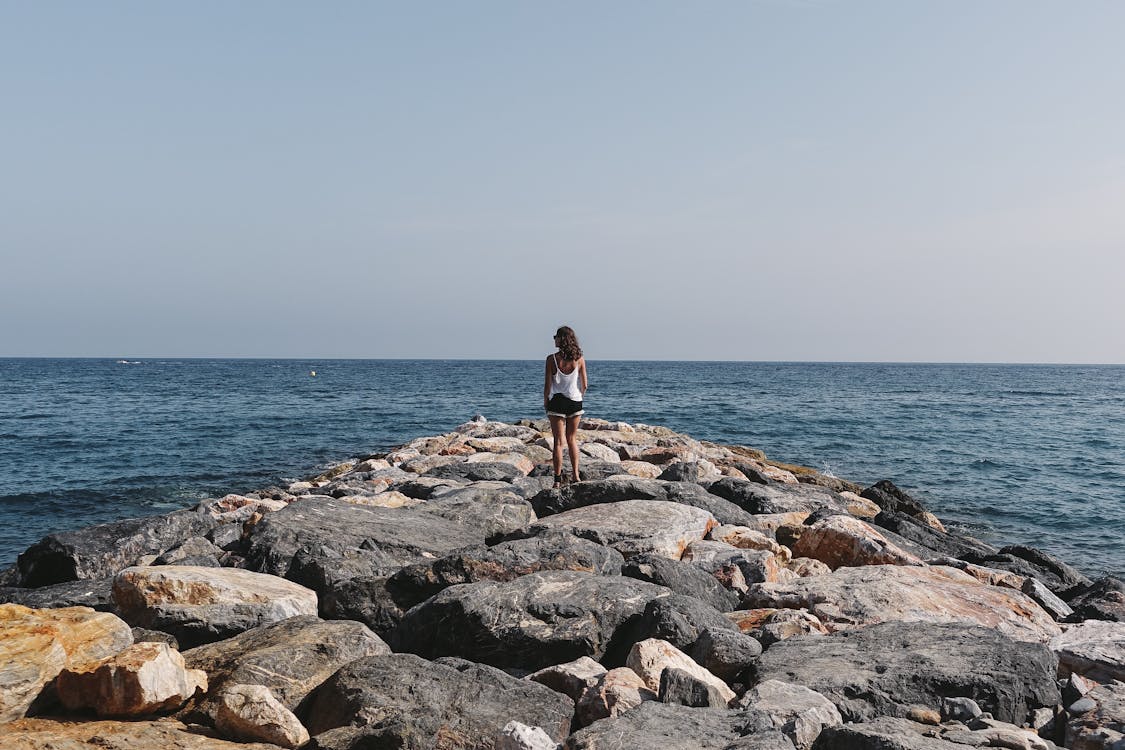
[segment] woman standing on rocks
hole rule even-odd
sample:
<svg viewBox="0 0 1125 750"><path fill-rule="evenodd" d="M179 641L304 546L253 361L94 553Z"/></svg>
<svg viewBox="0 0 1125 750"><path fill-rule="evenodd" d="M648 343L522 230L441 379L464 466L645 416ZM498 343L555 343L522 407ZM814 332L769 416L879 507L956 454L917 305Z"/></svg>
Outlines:
<svg viewBox="0 0 1125 750"><path fill-rule="evenodd" d="M544 390L544 406L550 421L553 438L553 455L554 487L560 487L563 481L562 463L564 431L572 468L571 481L579 481L579 457L576 435L583 410L583 396L588 384L585 361L575 333L569 326L561 326L553 338L558 351L546 358Z"/></svg>

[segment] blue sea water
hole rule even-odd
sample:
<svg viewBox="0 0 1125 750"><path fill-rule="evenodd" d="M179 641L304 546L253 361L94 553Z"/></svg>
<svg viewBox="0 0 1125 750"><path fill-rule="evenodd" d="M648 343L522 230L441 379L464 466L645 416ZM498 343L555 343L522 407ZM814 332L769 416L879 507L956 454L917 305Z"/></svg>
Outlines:
<svg viewBox="0 0 1125 750"><path fill-rule="evenodd" d="M1093 574L1125 572L1125 366L1065 366L656 362L590 362L589 416L665 425L701 439L757 446L774 459L807 465L864 484L887 478L919 497L945 521L992 542L1035 544ZM185 507L202 498L258 488L315 473L326 464L387 448L421 435L445 432L478 413L503 421L540 416L542 374L540 361L0 359L0 565L13 562L20 551L48 533Z"/></svg>

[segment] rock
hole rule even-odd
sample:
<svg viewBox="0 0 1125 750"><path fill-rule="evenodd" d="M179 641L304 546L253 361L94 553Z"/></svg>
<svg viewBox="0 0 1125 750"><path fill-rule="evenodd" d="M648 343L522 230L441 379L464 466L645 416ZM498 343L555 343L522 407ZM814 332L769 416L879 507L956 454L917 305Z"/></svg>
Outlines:
<svg viewBox="0 0 1125 750"><path fill-rule="evenodd" d="M1091 620L1077 625L1072 625L1050 642L1050 648L1058 654L1060 675L1064 676L1075 673L1100 683L1116 680L1125 681L1125 623Z"/></svg>
<svg viewBox="0 0 1125 750"><path fill-rule="evenodd" d="M544 668L527 676L527 679L537 682L546 686L569 697L576 702L581 698L585 691L595 685L606 672L606 668L589 657L582 657L574 661Z"/></svg>
<svg viewBox="0 0 1125 750"><path fill-rule="evenodd" d="M800 527L811 513L807 511L796 511L798 512L784 513L760 514L751 516L751 521L741 525L776 539L776 534L780 528L794 526Z"/></svg>
<svg viewBox="0 0 1125 750"><path fill-rule="evenodd" d="M1056 620L1063 621L1074 612L1067 604L1054 594L1043 584L1035 578L1027 578L1020 590L1033 599Z"/></svg>
<svg viewBox="0 0 1125 750"><path fill-rule="evenodd" d="M192 646L226 638L248 629L299 615L316 615L317 599L315 592L275 576L228 568L218 569L187 566L130 567L119 573L114 582L114 598L123 619L135 626L162 630L175 636L181 644Z"/></svg>
<svg viewBox="0 0 1125 750"><path fill-rule="evenodd" d="M1093 681L1072 672L1066 679L1062 688L1062 706L1068 706L1082 698L1092 689L1099 684Z"/></svg>
<svg viewBox="0 0 1125 750"><path fill-rule="evenodd" d="M837 490L842 498L845 502L847 511L852 515L866 519L874 519L883 510L873 501L862 497L854 492L843 490L844 491Z"/></svg>
<svg viewBox="0 0 1125 750"><path fill-rule="evenodd" d="M746 584L766 582L777 582L783 569L783 561L772 552L736 548L722 542L704 540L690 543L681 558L722 579L722 570L732 567L738 568Z"/></svg>
<svg viewBox="0 0 1125 750"><path fill-rule="evenodd" d="M1006 570L990 568L966 562L958 559L947 557L926 559L927 565L950 567L960 570L970 575L979 581L988 585L1010 588L1021 592L1024 584L1028 579Z"/></svg>
<svg viewBox="0 0 1125 750"><path fill-rule="evenodd" d="M681 482L689 482L703 484L719 479L721 475L712 462L705 460L696 460L694 461L683 461L675 462L667 466L658 478L664 481Z"/></svg>
<svg viewBox="0 0 1125 750"><path fill-rule="evenodd" d="M747 595L745 602L749 607L807 609L832 630L841 630L887 621L972 624L989 627L1018 640L1044 642L1060 633L1058 624L1033 601L1018 591L984 585L965 573L950 568L883 565L839 569L829 574L784 583L756 585Z"/></svg>
<svg viewBox="0 0 1125 750"><path fill-rule="evenodd" d="M903 491L888 480L882 480L860 492L861 497L874 501L883 511L902 513L920 519L927 519L926 524L932 516L921 503Z"/></svg>
<svg viewBox="0 0 1125 750"><path fill-rule="evenodd" d="M974 553L959 555L964 561L980 565L1007 570L1025 578L1036 578L1042 582L1057 595L1061 595L1078 586L1087 586L1091 583L1089 579L1073 568L1051 556L1036 549L1024 546L1009 546L1001 549L998 553L986 554Z"/></svg>
<svg viewBox="0 0 1125 750"><path fill-rule="evenodd" d="M455 655L503 668L537 669L587 656L612 663L615 646L620 652L615 659L622 660L629 644L619 644L619 630L642 613L650 600L670 595L668 589L628 578L599 576L572 571L547 571L526 575L509 582L485 581L448 588L407 612L395 634L394 648L432 658L445 655Z"/></svg>
<svg viewBox="0 0 1125 750"><path fill-rule="evenodd" d="M982 716L982 711L978 704L970 698L960 697L950 697L942 699L941 714L943 719L963 722L967 722Z"/></svg>
<svg viewBox="0 0 1125 750"><path fill-rule="evenodd" d="M1041 738L1033 731L983 716L970 723L971 732L955 727L945 728L941 735L942 739L956 743L958 747L971 746L982 746L1012 748L1023 750L1057 750L1057 746Z"/></svg>
<svg viewBox="0 0 1125 750"><path fill-rule="evenodd" d="M762 652L762 645L755 639L736 630L720 629L704 629L690 649L690 655L697 663L721 679L729 683L736 681L744 672L752 666Z"/></svg>
<svg viewBox="0 0 1125 750"><path fill-rule="evenodd" d="M786 560L790 558L790 551L776 542L773 538L760 531L743 526L724 525L711 530L710 539L730 545L737 548L770 552Z"/></svg>
<svg viewBox="0 0 1125 750"><path fill-rule="evenodd" d="M522 453L516 452L505 452L501 453L478 453L467 458L465 462L469 464L480 463L499 463L508 464L514 467L522 474L526 476L535 468L535 463L528 457Z"/></svg>
<svg viewBox="0 0 1125 750"><path fill-rule="evenodd" d="M630 475L642 478L655 479L663 473L661 467L645 461L623 460L619 463L622 471Z"/></svg>
<svg viewBox="0 0 1125 750"><path fill-rule="evenodd" d="M574 706L570 699L539 684L511 677L498 670L457 659L430 662L410 654L364 657L345 666L318 688L309 701L307 727L320 747L356 747L359 740L363 747L444 747L486 750L494 747L494 740L511 720L542 728L556 742L568 735Z"/></svg>
<svg viewBox="0 0 1125 750"><path fill-rule="evenodd" d="M508 481L526 475L521 469L507 462L478 462L474 463L458 462L434 467L424 472L424 476L439 478L459 479L473 482L482 481Z"/></svg>
<svg viewBox="0 0 1125 750"><path fill-rule="evenodd" d="M486 580L508 581L527 574L544 570L572 570L601 575L618 575L624 562L622 555L615 550L586 539L582 539L565 532L547 532L535 537L504 542L490 547L480 546L468 548L430 563L407 566L392 576L388 584L398 604L408 609L449 586Z"/></svg>
<svg viewBox="0 0 1125 750"><path fill-rule="evenodd" d="M839 726L844 722L834 704L821 694L800 685L774 680L765 680L757 685L740 698L737 704L739 708L753 708L769 716L774 727L785 734L799 750L808 750L826 727Z"/></svg>
<svg viewBox="0 0 1125 750"><path fill-rule="evenodd" d="M725 588L709 573L697 566L656 554L647 553L634 556L621 567L622 575L666 587L678 594L693 596L722 612L730 611L739 604L739 595Z"/></svg>
<svg viewBox="0 0 1125 750"><path fill-rule="evenodd" d="M90 708L103 717L134 717L176 710L198 691L207 691L207 674L201 670L187 669L181 654L162 643L138 643L109 658L62 669L55 684L59 700L70 710Z"/></svg>
<svg viewBox="0 0 1125 750"><path fill-rule="evenodd" d="M348 621L325 621L309 616L299 616L243 632L229 639L191 649L183 654L187 666L204 670L209 675L210 695L196 709L195 713L208 714L211 697L216 696L229 686L244 684L266 686L280 703L295 714L311 691L344 665L360 658L390 653L390 647L362 624Z"/></svg>
<svg viewBox="0 0 1125 750"><path fill-rule="evenodd" d="M1077 750L1115 750L1125 746L1125 685L1121 682L1114 682L1109 684L1097 686L1086 695L1092 705L1088 710L1068 722L1065 732L1065 746Z"/></svg>
<svg viewBox="0 0 1125 750"><path fill-rule="evenodd" d="M621 459L617 451L603 444L591 442L585 442L580 447L580 451L584 454L600 461L613 462L619 463ZM649 467L653 464L647 464Z"/></svg>
<svg viewBox="0 0 1125 750"><path fill-rule="evenodd" d="M648 639L634 644L630 651L625 664L640 676L650 690L659 693L661 684L661 673L668 668L675 668L683 671L716 690L725 705L736 697L732 690L719 678L698 664L684 653L668 642L658 639Z"/></svg>
<svg viewBox="0 0 1125 750"><path fill-rule="evenodd" d="M966 746L942 739L939 732L930 727L904 718L881 717L870 722L827 727L812 746L812 750L918 750L965 750Z"/></svg>
<svg viewBox="0 0 1125 750"><path fill-rule="evenodd" d="M23 717L46 687L64 668L111 656L132 645L132 634L127 624L112 614L98 612L84 607L52 609L32 609L14 604L2 604L0 608L0 723Z"/></svg>
<svg viewBox="0 0 1125 750"><path fill-rule="evenodd" d="M413 599L395 593L389 587L389 580L384 577L357 577L336 582L328 591L319 597L320 615L326 619L335 620L353 620L364 624L381 638L388 639L397 627L410 604L402 605L398 599L413 603Z"/></svg>
<svg viewBox="0 0 1125 750"><path fill-rule="evenodd" d="M583 507L543 518L531 526L531 533L540 533L550 530L562 530L616 549L627 558L639 554L652 552L678 560L689 543L702 539L717 523L710 513L681 504L664 501L630 500L606 504Z"/></svg>
<svg viewBox="0 0 1125 750"><path fill-rule="evenodd" d="M112 577L106 578L69 581L37 588L12 588L0 593L0 603L14 603L33 609L49 609L81 606L100 611L113 611L112 590Z"/></svg>
<svg viewBox="0 0 1125 750"><path fill-rule="evenodd" d="M309 740L309 733L293 713L276 699L267 687L260 685L235 684L226 686L215 698L212 717L217 730L227 737L241 741L260 741L288 748L296 748Z"/></svg>
<svg viewBox="0 0 1125 750"><path fill-rule="evenodd" d="M765 613L758 621L747 628L743 629L743 623L750 624L746 619L739 623L740 630L754 638L765 648L781 640L799 635L827 635L829 631L817 617L804 610L779 609L751 610L751 612Z"/></svg>
<svg viewBox="0 0 1125 750"><path fill-rule="evenodd" d="M530 727L515 721L510 721L503 728L496 744L496 750L556 750L560 747L541 727Z"/></svg>
<svg viewBox="0 0 1125 750"><path fill-rule="evenodd" d="M594 684L584 692L577 704L575 717L578 726L587 726L601 719L616 717L638 706L643 702L657 700L657 694L648 688L644 680L631 669L623 667L610 670L599 676Z"/></svg>
<svg viewBox="0 0 1125 750"><path fill-rule="evenodd" d="M653 599L648 602L641 617L636 619L631 625L628 637L629 643L652 638L663 640L682 650L691 650L705 630L719 631L723 630L736 631L736 626L721 613L697 599L687 596L673 595Z"/></svg>
<svg viewBox="0 0 1125 750"><path fill-rule="evenodd" d="M160 555L190 537L204 535L218 523L205 512L186 510L163 515L119 521L90 527L82 530L48 535L19 555L17 562L18 576L17 586L36 587L82 579L97 579L112 576L121 570L135 564L143 555Z"/></svg>
<svg viewBox="0 0 1125 750"><path fill-rule="evenodd" d="M833 570L845 566L886 565L923 565L921 560L893 544L882 534L866 523L854 517L843 515L834 515L822 519L805 529L792 550L794 556L811 558L821 561Z"/></svg>
<svg viewBox="0 0 1125 750"><path fill-rule="evenodd" d="M793 745L784 735L773 729L769 718L759 712L747 710L739 711L689 707L646 700L634 709L597 722L571 735L566 744L567 750L631 750L635 749L684 750L792 750Z"/></svg>
<svg viewBox="0 0 1125 750"><path fill-rule="evenodd" d="M108 750L150 750L156 748L163 750L277 750L277 746L270 744L245 744L232 742L200 733L196 726L190 729L181 722L165 718L157 721L110 721L106 720L80 721L37 718L20 720L3 726L3 750L84 750L88 748L104 748Z"/></svg>
<svg viewBox="0 0 1125 750"><path fill-rule="evenodd" d="M803 557L796 557L785 564L785 568L798 577L808 577L822 575L830 573L832 569L822 562L811 558Z"/></svg>
<svg viewBox="0 0 1125 750"><path fill-rule="evenodd" d="M189 558L209 557L215 559L215 566L219 565L219 560L225 556L225 552L205 538L196 536L188 539L159 556L154 560L153 565L168 565L180 563ZM279 507L285 507L286 503L279 503Z"/></svg>
<svg viewBox="0 0 1125 750"><path fill-rule="evenodd" d="M750 514L770 514L800 512L808 513L823 508L827 508L846 513L846 503L836 494L826 489L805 485L764 485L731 477L726 477L711 484L708 489L713 494L732 502ZM739 525L750 525L744 522Z"/></svg>
<svg viewBox="0 0 1125 750"><path fill-rule="evenodd" d="M952 624L890 622L826 636L794 637L771 645L758 661L756 670L760 681L774 679L806 686L833 701L845 721L866 721L878 716L905 716L915 706L940 707L944 698L952 695L972 698L985 710L1003 721L1022 722L1032 708L1056 705L1060 696L1055 679L1056 659L1043 644L1015 641L992 629Z"/></svg>
<svg viewBox="0 0 1125 750"><path fill-rule="evenodd" d="M391 508L406 508L421 504L424 501L409 497L398 491L392 490L369 496L351 495L344 495L339 497L342 501L355 505L363 505L372 507Z"/></svg>
<svg viewBox="0 0 1125 750"><path fill-rule="evenodd" d="M893 532L917 544L935 552L934 556L947 556L956 558L970 554L987 555L995 553L996 549L990 545L970 537L951 533L939 530L921 521L916 517L905 513L890 511L882 511L872 519L873 524Z"/></svg>
<svg viewBox="0 0 1125 750"><path fill-rule="evenodd" d="M1125 623L1125 582L1113 577L1105 577L1095 581L1068 601L1075 613L1068 619L1078 622L1091 619L1107 620Z"/></svg>
<svg viewBox="0 0 1125 750"><path fill-rule="evenodd" d="M174 650L179 651L179 644L176 638L170 634L159 631L136 627L131 629L134 643L162 643Z"/></svg>
<svg viewBox="0 0 1125 750"><path fill-rule="evenodd" d="M662 671L660 677L659 698L660 702L696 707L727 708L727 701L715 686L684 670L674 667L668 667Z"/></svg>

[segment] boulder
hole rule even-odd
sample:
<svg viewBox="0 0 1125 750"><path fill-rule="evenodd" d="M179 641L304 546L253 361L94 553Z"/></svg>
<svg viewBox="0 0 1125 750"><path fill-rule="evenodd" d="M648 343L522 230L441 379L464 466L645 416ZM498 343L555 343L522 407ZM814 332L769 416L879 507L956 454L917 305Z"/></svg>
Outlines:
<svg viewBox="0 0 1125 750"><path fill-rule="evenodd" d="M617 451L604 444L592 442L585 442L580 447L580 451L584 454L600 461L620 463L621 459Z"/></svg>
<svg viewBox="0 0 1125 750"><path fill-rule="evenodd" d="M368 747L444 747L486 750L493 748L495 739L511 720L541 728L558 743L568 735L574 706L569 698L534 682L514 678L498 670L458 659L430 662L409 653L361 658L343 667L315 691L310 700L307 725L318 747Z"/></svg>
<svg viewBox="0 0 1125 750"><path fill-rule="evenodd" d="M695 565L666 557L658 554L646 553L634 556L621 567L621 574L632 578L667 587L675 593L694 597L722 612L730 611L737 607L740 599L736 593L727 589L709 573Z"/></svg>
<svg viewBox="0 0 1125 750"><path fill-rule="evenodd" d="M792 750L793 746L787 737L774 729L768 717L754 710L729 711L724 709L696 708L646 700L635 708L614 717L601 720L571 735L566 744L566 750L619 750L649 748L663 750Z"/></svg>
<svg viewBox="0 0 1125 750"><path fill-rule="evenodd" d="M1018 640L1045 642L1060 633L1059 627L1039 605L1022 593L1008 589L985 585L961 571L942 567L910 567L891 565L875 565L855 568L841 568L829 574L782 583L757 585L745 596L748 607L806 609L833 631L890 621L941 623L959 623L989 627Z"/></svg>
<svg viewBox="0 0 1125 750"><path fill-rule="evenodd" d="M677 560L691 542L701 540L718 523L710 513L692 507L666 501L628 500L614 503L582 507L540 519L530 527L533 534L554 530L562 530L616 549L627 558L642 553L656 553Z"/></svg>
<svg viewBox="0 0 1125 750"><path fill-rule="evenodd" d="M63 669L58 676L56 686L59 699L69 710L92 709L101 717L134 717L176 710L197 693L207 689L207 674L199 669L186 669L183 657L165 643L137 643L108 658Z"/></svg>
<svg viewBox="0 0 1125 750"><path fill-rule="evenodd" d="M116 616L82 607L36 610L14 604L2 604L0 608L0 723L23 717L46 687L64 668L109 657L130 646L134 640L129 626Z"/></svg>
<svg viewBox="0 0 1125 750"><path fill-rule="evenodd" d="M94 526L79 530L48 535L18 556L17 565L19 586L36 587L82 579L96 579L110 577L147 555L160 555L190 537L203 536L218 523L208 513L195 510L184 510L163 515L132 519Z"/></svg>
<svg viewBox="0 0 1125 750"><path fill-rule="evenodd" d="M1026 578L1020 590L1035 601L1057 621L1063 621L1073 614L1072 608L1048 589L1042 582L1034 578Z"/></svg>
<svg viewBox="0 0 1125 750"><path fill-rule="evenodd" d="M772 552L737 548L725 543L705 540L690 543L683 555L683 560L699 567L721 580L725 578L724 571L733 567L738 569L742 575L742 580L747 584L766 582L776 582L783 579L784 561Z"/></svg>
<svg viewBox="0 0 1125 750"><path fill-rule="evenodd" d="M923 565L922 560L893 544L881 533L865 522L848 515L832 515L816 522L804 530L792 549L793 556L806 557L821 561L834 570L843 566L888 565Z"/></svg>
<svg viewBox="0 0 1125 750"><path fill-rule="evenodd" d="M1025 583L1028 579L1006 570L985 567L954 558L945 557L927 559L926 564L933 566L940 566L956 568L970 575L979 581L988 585L1005 587L1021 591Z"/></svg>
<svg viewBox="0 0 1125 750"><path fill-rule="evenodd" d="M485 452L469 456L466 460L467 464L482 463L500 463L512 465L522 474L526 476L535 468L535 462L521 452L505 452L497 453Z"/></svg>
<svg viewBox="0 0 1125 750"><path fill-rule="evenodd" d="M695 707L718 708L727 708L728 702L716 686L684 670L674 667L668 667L661 672L658 698L661 702Z"/></svg>
<svg viewBox="0 0 1125 750"><path fill-rule="evenodd" d="M574 661L544 668L527 676L527 679L537 682L546 686L569 697L576 702L581 698L585 691L597 683L606 672L606 668L589 657L582 657Z"/></svg>
<svg viewBox="0 0 1125 750"><path fill-rule="evenodd" d="M787 560L790 556L790 551L776 542L773 537L762 532L745 526L729 525L724 525L711 530L710 539L730 545L737 548L770 552Z"/></svg>
<svg viewBox="0 0 1125 750"><path fill-rule="evenodd" d="M971 554L986 555L996 553L995 548L974 538L939 530L921 521L917 517L900 512L883 510L873 518L872 524L888 530L934 552L934 556L947 556L956 558Z"/></svg>
<svg viewBox="0 0 1125 750"><path fill-rule="evenodd" d="M1050 647L1058 656L1061 675L1077 674L1098 682L1107 682L1113 680L1125 681L1125 623L1096 620L1091 620L1080 624L1070 626L1050 642Z"/></svg>
<svg viewBox="0 0 1125 750"><path fill-rule="evenodd" d="M1065 746L1074 750L1114 750L1125 746L1125 683L1117 681L1104 685L1099 685L1085 695L1092 705L1088 710L1072 718L1066 726Z"/></svg>
<svg viewBox="0 0 1125 750"><path fill-rule="evenodd" d="M643 614L631 624L627 639L630 645L635 642L652 638L663 640L682 650L692 650L700 636L707 630L718 631L726 630L734 632L738 629L726 616L703 602L690 596L673 595L651 599L645 606Z"/></svg>
<svg viewBox="0 0 1125 750"><path fill-rule="evenodd" d="M1036 578L1045 584L1052 592L1065 598L1068 592L1078 587L1090 586L1091 581L1077 570L1054 557L1034 548L1018 545L1002 547L999 552L989 554L977 553L969 553L958 556L965 561L979 565L1006 570L1025 578Z"/></svg>
<svg viewBox="0 0 1125 750"><path fill-rule="evenodd" d="M465 549L432 562L405 567L390 577L388 585L397 603L406 609L420 603L448 586L485 580L508 581L527 574L544 570L572 570L601 575L618 575L624 562L622 555L613 549L565 532L547 532L535 537L504 542L490 547L478 546Z"/></svg>
<svg viewBox="0 0 1125 750"><path fill-rule="evenodd" d="M116 721L104 720L82 721L36 718L17 721L3 726L3 750L84 750L88 748L103 748L115 750L237 750L277 750L277 745L256 743L250 744L237 743L200 733L197 727L190 728L178 721L165 718L157 721Z"/></svg>
<svg viewBox="0 0 1125 750"><path fill-rule="evenodd" d="M620 464L620 468L624 473L641 478L652 479L659 477L662 473L662 467L645 461L625 460L621 460Z"/></svg>
<svg viewBox="0 0 1125 750"><path fill-rule="evenodd" d="M496 750L557 750L560 746L541 727L531 727L515 721L511 721L503 727L496 743Z"/></svg>
<svg viewBox="0 0 1125 750"><path fill-rule="evenodd" d="M112 577L69 581L36 588L9 588L0 593L0 603L14 603L33 609L47 609L71 607L87 607L99 611L113 611L114 607L112 599Z"/></svg>
<svg viewBox="0 0 1125 750"><path fill-rule="evenodd" d="M683 482L689 482L701 484L707 484L721 478L721 474L714 464L706 460L693 460L691 461L679 461L669 464L659 476L662 481Z"/></svg>
<svg viewBox="0 0 1125 750"><path fill-rule="evenodd" d="M1069 620L1077 622L1092 619L1107 620L1125 623L1125 582L1113 577L1102 577L1069 599L1068 603L1074 611Z"/></svg>
<svg viewBox="0 0 1125 750"><path fill-rule="evenodd" d="M157 629L170 633L182 644L189 647L229 637L248 629L299 615L317 615L317 598L315 592L279 577L231 568L216 569L190 566L129 567L116 576L114 583L114 598L123 619L135 626Z"/></svg>
<svg viewBox="0 0 1125 750"><path fill-rule="evenodd" d="M752 515L750 521L740 525L759 532L768 537L776 538L779 529L783 527L800 527L811 514L807 510L788 513L776 513Z"/></svg>
<svg viewBox="0 0 1125 750"><path fill-rule="evenodd" d="M299 616L243 632L229 639L191 649L183 653L187 666L203 670L209 675L210 693L198 706L188 707L196 714L209 715L212 700L230 685L264 685L280 703L294 714L311 691L344 665L362 657L388 654L391 650L383 641L362 624L348 621L325 621L309 616Z"/></svg>
<svg viewBox="0 0 1125 750"><path fill-rule="evenodd" d="M356 577L338 581L326 592L319 596L320 616L330 620L353 620L364 624L381 638L388 639L399 624L406 610L415 603L413 599L395 591L389 586L389 580L384 577Z"/></svg>
<svg viewBox="0 0 1125 750"><path fill-rule="evenodd" d="M276 699L267 687L260 685L231 684L225 687L214 699L212 718L217 730L225 736L239 741L271 743L284 748L296 748L309 740L309 733L293 713Z"/></svg>
<svg viewBox="0 0 1125 750"><path fill-rule="evenodd" d="M511 463L496 461L488 462L484 461L471 463L465 462L449 463L437 466L421 473L425 476L437 478L458 479L472 482L485 481L510 481L518 477L526 476L526 472Z"/></svg>
<svg viewBox="0 0 1125 750"><path fill-rule="evenodd" d="M914 517L938 530L944 530L938 520L925 508L921 502L912 497L888 480L881 480L874 485L865 489L860 493L861 497L874 501L884 511L901 513Z"/></svg>
<svg viewBox="0 0 1125 750"><path fill-rule="evenodd" d="M747 618L736 622L741 631L759 641L764 648L778 641L799 635L827 635L829 631L818 618L805 610L789 609L750 610L761 615L755 619Z"/></svg>
<svg viewBox="0 0 1125 750"><path fill-rule="evenodd" d="M674 668L683 671L716 690L723 700L723 705L729 704L736 697L733 691L719 678L697 663L687 655L668 642L658 639L648 639L633 644L626 661L626 665L639 675L649 689L658 693L661 685L661 674L665 669Z"/></svg>
<svg viewBox="0 0 1125 750"><path fill-rule="evenodd" d="M807 513L826 508L843 513L847 513L847 504L838 494L826 489L810 485L765 485L732 477L725 477L709 485L708 489L713 494L732 502L750 514L770 514L800 512Z"/></svg>
<svg viewBox="0 0 1125 750"><path fill-rule="evenodd" d="M1012 640L993 629L952 624L889 622L825 636L799 636L774 643L764 653L755 667L760 681L777 680L805 686L832 700L845 721L866 721L878 716L907 716L913 707L940 708L944 697L955 696L970 697L999 720L1022 723L1031 709L1058 704L1060 696L1055 679L1057 659L1043 644Z"/></svg>
<svg viewBox="0 0 1125 750"><path fill-rule="evenodd" d="M575 717L578 726L587 726L598 720L618 716L637 707L643 702L657 699L657 694L650 689L642 678L631 669L624 667L619 667L599 675L594 684L585 690L577 703Z"/></svg>
<svg viewBox="0 0 1125 750"><path fill-rule="evenodd" d="M939 732L932 727L903 718L881 717L870 722L826 727L812 746L812 750L839 750L845 748L849 750L965 750L967 746L942 739Z"/></svg>
<svg viewBox="0 0 1125 750"><path fill-rule="evenodd" d="M453 654L498 667L533 670L587 656L622 660L630 644L619 643L625 632L618 632L643 612L650 600L670 595L668 589L628 578L599 576L573 571L546 571L527 575L508 582L485 581L448 588L407 612L395 633L394 648L431 658Z"/></svg>
<svg viewBox="0 0 1125 750"><path fill-rule="evenodd" d="M762 652L762 644L755 639L736 630L724 628L720 629L704 629L692 646L689 653L698 664L728 683L733 683L753 665Z"/></svg>
<svg viewBox="0 0 1125 750"><path fill-rule="evenodd" d="M753 708L769 716L774 727L785 734L799 750L809 750L824 728L842 725L843 721L835 705L824 696L801 685L775 680L766 680L759 683L738 700L737 706L741 708Z"/></svg>

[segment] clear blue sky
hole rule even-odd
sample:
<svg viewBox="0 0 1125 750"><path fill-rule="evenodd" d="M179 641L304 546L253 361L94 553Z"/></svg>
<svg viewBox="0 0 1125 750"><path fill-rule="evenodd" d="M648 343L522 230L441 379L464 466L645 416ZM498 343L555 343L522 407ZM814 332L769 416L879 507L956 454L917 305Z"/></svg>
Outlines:
<svg viewBox="0 0 1125 750"><path fill-rule="evenodd" d="M542 357L558 323L575 326L590 358L1071 362L1125 362L1125 2L653 2L603 3L0 2L0 356Z"/></svg>

